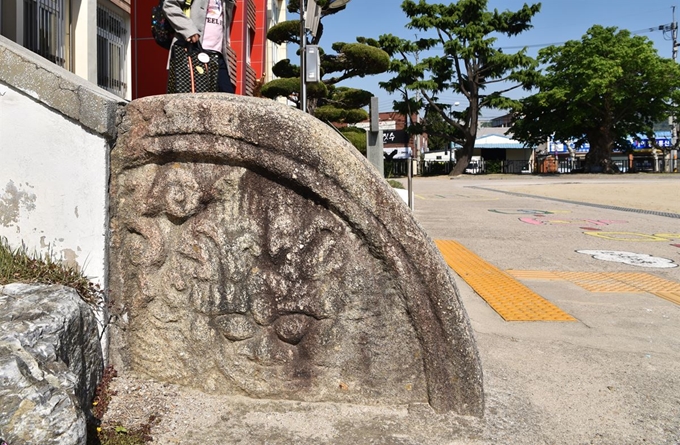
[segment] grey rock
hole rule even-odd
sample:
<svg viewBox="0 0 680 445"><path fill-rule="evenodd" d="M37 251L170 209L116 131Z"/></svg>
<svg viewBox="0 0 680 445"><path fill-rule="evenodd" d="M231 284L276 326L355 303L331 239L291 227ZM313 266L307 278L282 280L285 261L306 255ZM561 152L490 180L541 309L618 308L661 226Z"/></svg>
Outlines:
<svg viewBox="0 0 680 445"><path fill-rule="evenodd" d="M57 285L15 284L0 286L0 436L12 445L33 444L49 445L84 444L86 440L86 422L90 404L94 397L96 386L102 375L103 363L95 317L89 306L81 300L74 289Z"/></svg>
<svg viewBox="0 0 680 445"><path fill-rule="evenodd" d="M260 398L376 404L429 403L436 411L481 416L484 408L482 371L470 325L448 266L401 199L357 150L319 120L273 101L220 94L156 96L133 101L126 108L111 161L111 293L120 317L112 333L111 360L121 370L129 369L152 378L214 392Z"/></svg>

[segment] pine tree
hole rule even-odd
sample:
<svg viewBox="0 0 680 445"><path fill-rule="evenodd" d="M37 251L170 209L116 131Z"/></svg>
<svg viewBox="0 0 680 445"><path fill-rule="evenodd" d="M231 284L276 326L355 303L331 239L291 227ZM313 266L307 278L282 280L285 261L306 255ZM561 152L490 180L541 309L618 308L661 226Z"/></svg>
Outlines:
<svg viewBox="0 0 680 445"><path fill-rule="evenodd" d="M461 147L459 160L451 174L457 175L463 172L473 154L480 114L483 108L508 108L515 102L504 95L511 90L522 87L520 71L535 66L535 60L526 55L526 48L514 54L508 54L495 46L498 35L514 36L531 28L530 22L533 16L540 11L540 4L524 5L519 11L487 11L488 0L461 0L447 4L429 4L424 0L404 0L400 6L410 20L406 27L421 32L425 36L414 41L399 38L389 34L380 36L379 44L392 58L389 72L394 73L394 78L379 85L389 92L401 94L401 100L395 102L395 110L407 116L418 116L425 107L429 113L437 113L451 128L443 133L452 136ZM465 97L469 106L459 111L443 101L440 96L447 93ZM429 131L427 121L411 121L408 132L415 134ZM498 89L493 90L496 84L503 85Z"/></svg>
<svg viewBox="0 0 680 445"><path fill-rule="evenodd" d="M335 42L331 47L335 54L327 53L319 46L320 62L320 82L308 83L306 89L307 102L306 107L309 113L324 121L338 123L355 123L369 118L365 109L374 93L359 89L337 86L343 81L354 77L378 74L385 72L389 65L389 56L378 46L377 41L371 39L357 38L357 43ZM278 78L263 85L261 89L261 96L273 99L283 96L300 107L300 66L293 63L288 58L277 63L273 68L273 72ZM300 19L282 22L271 28L267 35L268 39L277 44L287 43L300 46ZM315 36L306 30L305 45L319 45L323 34L323 18L341 12L347 5L337 8L329 8L330 0L317 0L317 4L322 8L321 19ZM290 0L288 4L288 12L299 16L300 0Z"/></svg>

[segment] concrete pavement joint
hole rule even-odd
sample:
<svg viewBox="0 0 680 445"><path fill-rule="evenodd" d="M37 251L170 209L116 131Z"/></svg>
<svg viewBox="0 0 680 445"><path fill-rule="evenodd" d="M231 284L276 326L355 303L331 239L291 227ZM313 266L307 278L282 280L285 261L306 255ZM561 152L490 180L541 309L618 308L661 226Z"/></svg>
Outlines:
<svg viewBox="0 0 680 445"><path fill-rule="evenodd" d="M557 202L580 205L604 209L615 210L636 213L648 214L665 217L680 219L680 214L668 212L661 212L657 211L631 208L598 204L590 203L586 202L569 200L522 193L499 190L485 187L475 186L465 186L466 188L470 188L494 192L497 192L515 196L522 197L541 199Z"/></svg>

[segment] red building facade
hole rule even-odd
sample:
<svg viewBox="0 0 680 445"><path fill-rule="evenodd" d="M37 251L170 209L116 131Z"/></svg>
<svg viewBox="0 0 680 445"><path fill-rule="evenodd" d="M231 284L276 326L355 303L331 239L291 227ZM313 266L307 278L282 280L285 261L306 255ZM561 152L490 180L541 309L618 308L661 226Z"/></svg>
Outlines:
<svg viewBox="0 0 680 445"><path fill-rule="evenodd" d="M257 82L264 74L266 64L267 0L236 0L236 4L230 37L232 50L229 59L232 70L236 75L232 81L235 86L235 93L241 95L252 95ZM166 94L167 74L166 67L168 51L156 44L151 34L150 19L151 10L159 0L136 0L132 2L131 15L132 75L132 99L153 95Z"/></svg>

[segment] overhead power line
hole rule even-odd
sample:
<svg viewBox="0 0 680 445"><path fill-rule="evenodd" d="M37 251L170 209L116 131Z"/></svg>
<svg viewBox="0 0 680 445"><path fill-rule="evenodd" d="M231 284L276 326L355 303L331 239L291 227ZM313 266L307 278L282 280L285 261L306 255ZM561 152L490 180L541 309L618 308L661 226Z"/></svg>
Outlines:
<svg viewBox="0 0 680 445"><path fill-rule="evenodd" d="M498 49L520 49L524 48L545 47L557 45L562 45L566 43L566 41L561 42L543 43L527 45L509 46L503 46ZM668 24L664 25L661 25L657 27L647 28L642 29L634 31L631 31L631 33L636 35L648 32L660 31L659 30L666 32L670 31L672 28L672 24Z"/></svg>

